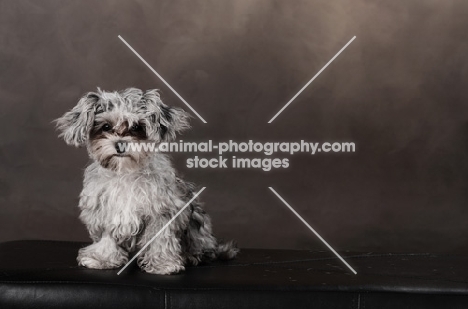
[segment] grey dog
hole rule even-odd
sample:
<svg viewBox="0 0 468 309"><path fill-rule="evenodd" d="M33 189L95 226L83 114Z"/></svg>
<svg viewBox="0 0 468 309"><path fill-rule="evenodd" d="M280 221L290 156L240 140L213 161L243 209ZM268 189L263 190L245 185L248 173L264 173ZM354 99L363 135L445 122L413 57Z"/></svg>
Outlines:
<svg viewBox="0 0 468 309"><path fill-rule="evenodd" d="M157 90L143 91L134 87L122 91L112 92L99 91L85 94L74 108L55 121L65 143L78 147L86 146L92 162L85 170L83 190L80 195L79 207L81 211L80 218L87 228L94 243L79 250L77 260L80 266L97 269L105 269L116 268L127 263L129 254L140 249L174 217L194 195L194 185L179 178L167 155L152 151L135 151L129 148L123 149L122 145L128 143L150 142L158 144L175 140L176 134L190 127L188 121L189 115L181 109L167 106L163 103ZM210 218L196 199L145 249L137 259L137 264L146 272L156 274L172 274L184 270L186 265L196 265L201 262L217 259L233 259L239 251L233 241L220 242L213 236Z"/></svg>

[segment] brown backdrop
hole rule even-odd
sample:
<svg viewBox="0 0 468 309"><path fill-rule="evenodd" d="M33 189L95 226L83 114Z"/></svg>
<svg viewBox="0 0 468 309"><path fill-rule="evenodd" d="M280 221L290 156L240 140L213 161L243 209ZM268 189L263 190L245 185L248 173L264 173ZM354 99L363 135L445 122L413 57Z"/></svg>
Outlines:
<svg viewBox="0 0 468 309"><path fill-rule="evenodd" d="M87 240L87 233L78 219L77 198L81 188L82 172L88 161L85 150L73 149L57 138L51 121L72 107L84 92L96 89L118 90L130 86L146 89L161 88L165 103L181 107L185 106L116 36L121 34L209 123L203 124L195 116L192 130L183 136L184 140L229 140L293 141L303 139L314 141L354 141L358 147L356 154L293 155L290 168L264 172L257 170L197 170L185 168L184 161L189 155L175 155L177 169L188 179L208 188L202 196L219 236L237 239L242 247L325 249L322 245L266 187L272 186L294 207L338 250L407 251L467 251L468 231L468 108L468 67L466 58L468 54L468 1L364 1L276 1L270 0L122 1L28 1L0 1L0 240L33 239ZM355 34L357 38L271 125L266 122Z"/></svg>

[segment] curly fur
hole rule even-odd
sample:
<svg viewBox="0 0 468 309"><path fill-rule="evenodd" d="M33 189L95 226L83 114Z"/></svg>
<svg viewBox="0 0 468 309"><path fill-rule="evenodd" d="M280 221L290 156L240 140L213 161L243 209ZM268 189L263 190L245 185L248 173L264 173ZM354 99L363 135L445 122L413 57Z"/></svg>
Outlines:
<svg viewBox="0 0 468 309"><path fill-rule="evenodd" d="M141 248L194 196L195 186L178 178L167 155L155 152L119 152L116 143L148 141L157 143L174 140L177 133L189 128L188 120L189 116L183 110L167 106L161 100L157 90L142 91L134 87L118 92L91 92L82 97L74 108L55 121L66 143L77 147L86 146L89 154L93 161L85 170L83 190L80 195L79 207L81 211L80 218L89 231L93 244L80 250L77 259L79 264L88 268L103 269L116 268L125 264L130 253ZM197 199L164 230L158 238L153 241L137 259L139 267L147 272L157 274L171 274L184 270L185 265L196 265L201 262L216 259L233 259L239 251L233 242L220 243L213 235L210 218L201 207L200 203Z"/></svg>

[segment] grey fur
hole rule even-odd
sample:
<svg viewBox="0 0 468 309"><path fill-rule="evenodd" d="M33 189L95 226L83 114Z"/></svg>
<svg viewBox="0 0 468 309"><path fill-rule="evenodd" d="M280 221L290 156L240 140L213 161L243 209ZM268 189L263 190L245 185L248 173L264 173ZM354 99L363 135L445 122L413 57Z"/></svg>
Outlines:
<svg viewBox="0 0 468 309"><path fill-rule="evenodd" d="M193 197L195 189L194 185L178 178L167 155L155 152L147 153L137 152L118 155L114 146L118 141L131 142L145 141L158 143L175 139L177 133L189 128L188 120L189 116L183 110L169 107L163 103L157 90L142 91L134 87L118 92L91 92L82 97L76 106L56 121L59 130L66 143L77 147L86 146L93 162L85 169L84 186L80 196L79 207L81 211L80 218L89 231L93 244L80 250L77 259L79 264L88 268L105 269L120 267L128 261L129 254L141 248ZM204 211L197 199L164 230L137 259L139 267L147 272L157 274L170 274L182 271L187 264L196 265L204 261L234 258L239 251L233 242L220 243L213 235L210 218ZM104 130L106 123L110 126L109 130ZM133 130L134 123L138 129ZM144 135L140 128L144 128Z"/></svg>

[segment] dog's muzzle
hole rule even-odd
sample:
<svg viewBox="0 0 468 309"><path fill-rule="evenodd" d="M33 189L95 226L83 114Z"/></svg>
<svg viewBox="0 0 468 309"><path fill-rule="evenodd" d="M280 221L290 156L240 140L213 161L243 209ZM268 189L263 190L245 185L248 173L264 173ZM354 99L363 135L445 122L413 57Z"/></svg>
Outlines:
<svg viewBox="0 0 468 309"><path fill-rule="evenodd" d="M125 152L127 146L125 142L123 141L117 141L115 144L115 148L117 153L120 154L126 153Z"/></svg>

